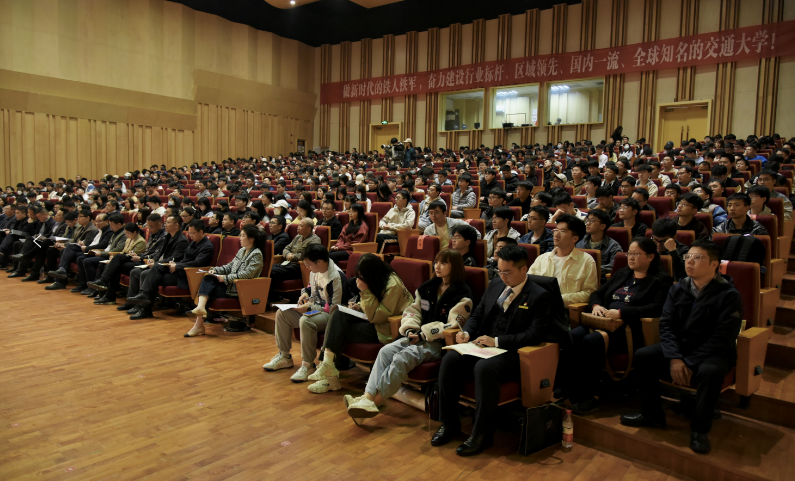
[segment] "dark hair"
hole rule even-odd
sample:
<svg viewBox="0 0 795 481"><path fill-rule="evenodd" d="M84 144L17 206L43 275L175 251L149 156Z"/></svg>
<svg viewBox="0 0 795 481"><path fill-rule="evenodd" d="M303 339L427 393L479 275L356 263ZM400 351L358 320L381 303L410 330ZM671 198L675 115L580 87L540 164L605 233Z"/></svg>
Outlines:
<svg viewBox="0 0 795 481"><path fill-rule="evenodd" d="M187 228L193 227L195 229L193 230L204 232L205 228L205 225L203 221L199 219L194 219L188 223Z"/></svg>
<svg viewBox="0 0 795 481"><path fill-rule="evenodd" d="M389 202L389 198L391 197L392 193L391 189L389 187L386 183L381 183L376 190L377 198L377 202Z"/></svg>
<svg viewBox="0 0 795 481"><path fill-rule="evenodd" d="M472 252L477 242L477 232L474 228L467 224L459 224L453 226L450 232L451 237L458 233L465 240L470 242L470 248L469 252Z"/></svg>
<svg viewBox="0 0 795 481"><path fill-rule="evenodd" d="M78 216L78 214L74 211L60 211L64 213L64 219L65 221L70 220L68 221L76 220Z"/></svg>
<svg viewBox="0 0 795 481"><path fill-rule="evenodd" d="M254 223L255 224L259 223L261 219L259 215L256 212L250 211L243 214L242 218L247 218L251 219Z"/></svg>
<svg viewBox="0 0 795 481"><path fill-rule="evenodd" d="M648 189L641 187L637 187L639 188L634 189L632 193L632 194L637 193L643 196L644 200L648 202L649 197L649 193Z"/></svg>
<svg viewBox="0 0 795 481"><path fill-rule="evenodd" d="M648 272L655 272L659 269L660 263L660 257L656 243L651 239L644 236L638 236L631 239L630 246L634 243L646 254L652 254L654 257L649 266Z"/></svg>
<svg viewBox="0 0 795 481"><path fill-rule="evenodd" d="M329 254L327 250L323 245L319 244L310 244L306 249L304 253L304 258L312 262L323 261L327 263L329 262Z"/></svg>
<svg viewBox="0 0 795 481"><path fill-rule="evenodd" d="M434 262L449 263L451 267L450 276L450 283L461 282L461 283L466 282L466 273L463 258L459 252L454 249L444 248L435 257ZM436 276L434 268L433 273L434 278Z"/></svg>
<svg viewBox="0 0 795 481"><path fill-rule="evenodd" d="M553 203L555 207L562 204L571 204L573 201L571 197L568 193L561 193L563 194L556 195L554 198Z"/></svg>
<svg viewBox="0 0 795 481"><path fill-rule="evenodd" d="M512 262L516 267L520 268L527 265L528 259L528 254L526 248L516 245L506 245L497 253L497 257L507 262Z"/></svg>
<svg viewBox="0 0 795 481"><path fill-rule="evenodd" d="M138 234L140 234L141 231L139 227L136 223L130 222L125 225L124 228L125 231L132 232Z"/></svg>
<svg viewBox="0 0 795 481"><path fill-rule="evenodd" d="M706 251L710 262L716 261L720 263L721 257L721 253L720 248L717 243L707 239L698 239L691 244L690 249L698 247Z"/></svg>
<svg viewBox="0 0 795 481"><path fill-rule="evenodd" d="M435 209L441 210L444 214L447 211L445 203L440 200L435 200L429 205L427 210L429 211Z"/></svg>
<svg viewBox="0 0 795 481"><path fill-rule="evenodd" d="M276 215L271 218L271 220L276 220L277 223L282 226L282 231L283 229L283 232L286 225L286 220L284 216L280 215Z"/></svg>
<svg viewBox="0 0 795 481"><path fill-rule="evenodd" d="M612 190L608 187L599 187L596 191L595 196L596 198L607 197L611 197L614 195L613 194Z"/></svg>
<svg viewBox="0 0 795 481"><path fill-rule="evenodd" d="M153 196L148 196L146 199L146 203L155 203L160 204L161 202L160 197L156 195L151 195Z"/></svg>
<svg viewBox="0 0 795 481"><path fill-rule="evenodd" d="M356 268L356 276L362 279L363 282L367 284L371 292L380 303L384 296L387 284L391 275L395 274L394 269L387 263L374 254L370 253L364 253L358 262Z"/></svg>
<svg viewBox="0 0 795 481"><path fill-rule="evenodd" d="M619 171L618 167L613 163L609 163L605 165L604 169L606 170L610 170L617 174Z"/></svg>
<svg viewBox="0 0 795 481"><path fill-rule="evenodd" d="M672 219L668 218L658 219L652 224L652 232L655 237L668 237L675 238L676 234L678 230L678 225L676 221Z"/></svg>
<svg viewBox="0 0 795 481"><path fill-rule="evenodd" d="M162 222L162 216L159 214L155 213L151 213L147 218L147 221L158 222Z"/></svg>
<svg viewBox="0 0 795 481"><path fill-rule="evenodd" d="M538 192L535 196L535 198L539 200L542 203L547 205L545 206L551 206L553 199L552 195L547 192Z"/></svg>
<svg viewBox="0 0 795 481"><path fill-rule="evenodd" d="M636 211L640 211L640 206L637 200L636 200L629 197L621 201L620 205L627 206L635 210Z"/></svg>
<svg viewBox="0 0 795 481"><path fill-rule="evenodd" d="M600 209L593 209L588 212L588 216L592 216L596 218L599 222L605 226L605 230L612 225L612 219L609 214L605 211Z"/></svg>
<svg viewBox="0 0 795 481"><path fill-rule="evenodd" d="M578 237L577 241L583 239L586 233L586 229L585 225L583 221L577 217L569 214L564 214L557 218L556 224L565 223L567 224L568 229L572 231L574 235Z"/></svg>
<svg viewBox="0 0 795 481"><path fill-rule="evenodd" d="M701 197L694 193L690 192L681 196L680 201L684 201L692 205L699 211L704 207L704 201Z"/></svg>
<svg viewBox="0 0 795 481"><path fill-rule="evenodd" d="M493 216L499 217L508 221L511 222L514 218L513 210L509 207L505 206L502 206L495 209L493 213Z"/></svg>
<svg viewBox="0 0 795 481"><path fill-rule="evenodd" d="M750 200L750 194L755 194L761 197L765 198L765 206L771 195L770 191L766 186L756 185L747 190L747 194Z"/></svg>
<svg viewBox="0 0 795 481"><path fill-rule="evenodd" d="M106 220L109 222L116 224L123 224L124 222L124 218L122 214L117 212L114 212L108 216Z"/></svg>
<svg viewBox="0 0 795 481"><path fill-rule="evenodd" d="M357 219L358 221L355 225L353 220L350 220L347 226L345 231L346 235L351 235L357 232L361 227L365 220L365 210L362 204L356 203L351 203L350 209L357 211Z"/></svg>
<svg viewBox="0 0 795 481"><path fill-rule="evenodd" d="M507 195L506 191L500 188L494 188L489 192L489 196L494 195L499 197L503 199L503 201L507 201Z"/></svg>
<svg viewBox="0 0 795 481"><path fill-rule="evenodd" d="M599 188L601 188L602 179L598 176L589 176L586 178L586 182L591 184L597 187L597 193Z"/></svg>
<svg viewBox="0 0 795 481"><path fill-rule="evenodd" d="M304 200L300 200L297 206L298 207L303 208L306 213L306 218L310 218L311 219L315 218L315 214L313 205L309 202L307 200L303 199Z"/></svg>
<svg viewBox="0 0 795 481"><path fill-rule="evenodd" d="M743 203L747 206L751 205L750 204L750 198L747 194L738 192L729 196L726 200L727 206L730 201L734 200L738 200L743 201Z"/></svg>
<svg viewBox="0 0 795 481"><path fill-rule="evenodd" d="M503 242L507 245L518 245L518 240L507 236L504 237L501 237L495 240L494 241L494 245L499 244L497 243Z"/></svg>
<svg viewBox="0 0 795 481"><path fill-rule="evenodd" d="M542 217L545 221L549 219L550 213L550 211L548 207L541 205L537 205L531 207L528 213L528 217L530 212L535 212L542 216Z"/></svg>

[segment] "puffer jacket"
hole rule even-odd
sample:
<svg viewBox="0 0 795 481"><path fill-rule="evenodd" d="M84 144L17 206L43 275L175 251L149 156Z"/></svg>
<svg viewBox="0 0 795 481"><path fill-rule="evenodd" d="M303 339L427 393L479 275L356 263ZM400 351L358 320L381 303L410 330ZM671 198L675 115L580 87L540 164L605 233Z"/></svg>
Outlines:
<svg viewBox="0 0 795 481"><path fill-rule="evenodd" d="M462 193L460 189L456 189L451 198L452 206L452 210L459 210L463 211L464 208L473 208L477 207L477 198L474 191L471 187L468 187L466 191Z"/></svg>

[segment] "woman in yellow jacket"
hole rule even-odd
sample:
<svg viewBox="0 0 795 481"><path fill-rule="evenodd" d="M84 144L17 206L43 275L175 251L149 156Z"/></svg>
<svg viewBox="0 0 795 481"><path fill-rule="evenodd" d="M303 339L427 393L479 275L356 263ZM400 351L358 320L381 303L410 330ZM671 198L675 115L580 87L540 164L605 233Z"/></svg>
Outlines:
<svg viewBox="0 0 795 481"><path fill-rule="evenodd" d="M387 344L393 341L388 317L403 314L404 310L414 302L413 297L391 266L372 253L361 256L356 268L357 275L356 282L361 298L358 302L349 302L349 308L362 312L367 316L366 320L355 316L343 313L338 309L334 309L326 328L323 350L323 359L318 368L308 379L315 382L308 387L312 393L322 393L340 389L339 373L334 364L335 357L340 355L346 343L376 343Z"/></svg>
<svg viewBox="0 0 795 481"><path fill-rule="evenodd" d="M140 256L146 248L147 243L139 226L132 222L125 225L124 232L127 238L121 252L113 254L108 264L101 264L97 272L98 277L95 281L87 283L89 287L105 294L97 299L93 303L103 305L115 305L117 292L120 288L119 281L121 274L128 274L135 265L140 264Z"/></svg>

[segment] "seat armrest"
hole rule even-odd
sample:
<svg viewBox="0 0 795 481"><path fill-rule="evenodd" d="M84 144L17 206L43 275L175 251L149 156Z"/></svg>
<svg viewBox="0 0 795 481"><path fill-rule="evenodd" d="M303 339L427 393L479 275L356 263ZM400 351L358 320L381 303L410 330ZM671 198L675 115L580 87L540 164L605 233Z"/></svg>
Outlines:
<svg viewBox="0 0 795 481"><path fill-rule="evenodd" d="M660 341L660 334L659 330L660 318L641 318L641 323L645 345L647 346L661 342Z"/></svg>
<svg viewBox="0 0 795 481"><path fill-rule="evenodd" d="M399 250L400 256L405 256L408 240L411 236L420 235L420 231L417 229L403 229L397 231Z"/></svg>
<svg viewBox="0 0 795 481"><path fill-rule="evenodd" d="M286 260L284 256L282 255L274 255L273 260L273 264L275 265L280 264Z"/></svg>
<svg viewBox="0 0 795 481"><path fill-rule="evenodd" d="M518 350L520 363L522 399L523 406L529 408L541 405L548 402L553 398L555 379L560 353L559 343L542 343L536 346L525 347Z"/></svg>
<svg viewBox="0 0 795 481"><path fill-rule="evenodd" d="M769 285L763 287L777 288L781 289L784 275L786 271L786 262L782 259L774 258L770 260L770 265L769 272L767 273L765 282Z"/></svg>
<svg viewBox="0 0 795 481"><path fill-rule="evenodd" d="M189 287L188 289L193 300L196 301L198 295L198 291L203 278L207 274L198 272L200 270L206 270L210 267L205 267L195 268L185 267L184 271L187 278Z"/></svg>
<svg viewBox="0 0 795 481"><path fill-rule="evenodd" d="M735 384L735 393L744 396L749 396L758 390L761 384L763 369L767 346L769 340L772 332L772 327L760 328L762 327L752 327L740 333L737 340L737 360Z"/></svg>
<svg viewBox="0 0 795 481"><path fill-rule="evenodd" d="M771 288L760 288L760 301L759 326L753 326L749 325L748 327L766 327L773 324L776 314L777 307L781 293L781 289Z"/></svg>
<svg viewBox="0 0 795 481"><path fill-rule="evenodd" d="M568 307L571 324L572 328L580 326L580 314L588 307L588 303L571 303Z"/></svg>
<svg viewBox="0 0 795 481"><path fill-rule="evenodd" d="M450 329L445 329L443 332L446 347L447 346L455 345L456 343L455 339L456 335L462 329L456 328L452 328Z"/></svg>
<svg viewBox="0 0 795 481"><path fill-rule="evenodd" d="M400 316L392 316L388 318L389 323L392 337L393 340L397 340L400 336L399 330L401 323L402 315Z"/></svg>
<svg viewBox="0 0 795 481"><path fill-rule="evenodd" d="M377 254L377 242L369 242L367 243L359 243L351 245L354 252L370 253Z"/></svg>
<svg viewBox="0 0 795 481"><path fill-rule="evenodd" d="M247 316L262 314L266 311L267 301L272 279L265 277L250 279L235 279L234 281L238 294L239 303L243 314Z"/></svg>
<svg viewBox="0 0 795 481"><path fill-rule="evenodd" d="M481 214L481 209L479 208L465 208L464 210L463 208L464 215L464 219L479 219Z"/></svg>

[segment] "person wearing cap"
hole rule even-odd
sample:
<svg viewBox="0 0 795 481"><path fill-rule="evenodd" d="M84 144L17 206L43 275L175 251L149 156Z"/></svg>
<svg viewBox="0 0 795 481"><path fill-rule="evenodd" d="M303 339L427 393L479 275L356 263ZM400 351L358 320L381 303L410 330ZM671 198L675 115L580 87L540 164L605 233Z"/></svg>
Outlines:
<svg viewBox="0 0 795 481"><path fill-rule="evenodd" d="M293 217L289 213L290 206L288 202L284 199L280 199L280 200L273 204L274 208L274 215L277 216L282 215L287 223L291 223Z"/></svg>
<svg viewBox="0 0 795 481"><path fill-rule="evenodd" d="M413 146L412 139L408 138L403 141L405 147L404 152L404 158L402 168L408 168L411 162L416 161L417 157L416 151Z"/></svg>

